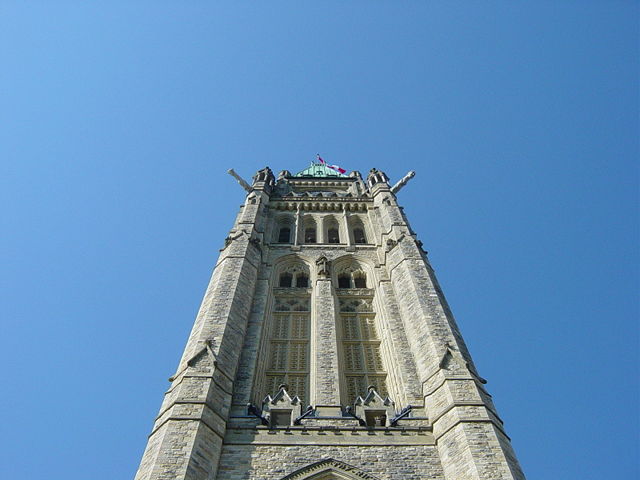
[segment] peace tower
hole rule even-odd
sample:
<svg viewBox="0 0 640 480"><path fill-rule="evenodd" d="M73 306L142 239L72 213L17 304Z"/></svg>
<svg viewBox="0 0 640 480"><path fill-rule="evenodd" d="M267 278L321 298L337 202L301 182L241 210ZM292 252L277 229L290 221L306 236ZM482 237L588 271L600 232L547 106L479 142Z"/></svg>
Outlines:
<svg viewBox="0 0 640 480"><path fill-rule="evenodd" d="M251 185L229 170L248 194L222 249L183 354L152 430L135 480L277 480L327 479L415 480L525 479L483 380L477 372L425 252L397 202L396 195L413 175L413 171L390 188L386 174L373 168L364 181L359 172L344 175L324 164L315 164L294 175L285 170L276 179L268 167L257 172Z"/></svg>

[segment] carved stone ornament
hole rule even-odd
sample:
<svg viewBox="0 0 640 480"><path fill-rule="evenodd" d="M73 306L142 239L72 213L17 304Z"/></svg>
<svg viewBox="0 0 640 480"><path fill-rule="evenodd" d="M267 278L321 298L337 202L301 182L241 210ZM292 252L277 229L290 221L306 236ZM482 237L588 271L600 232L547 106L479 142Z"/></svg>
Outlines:
<svg viewBox="0 0 640 480"><path fill-rule="evenodd" d="M377 478L365 472L343 462L329 458L304 467L282 478L281 480L301 480L319 478L325 478L324 475L335 473L338 478L343 478L349 480L378 480Z"/></svg>
<svg viewBox="0 0 640 480"><path fill-rule="evenodd" d="M301 416L301 399L297 396L291 398L287 391L288 385L280 385L279 389L275 396L267 395L263 401L262 416L274 426L272 421L278 413L282 413L286 415L287 419L286 424L277 426L289 426L293 424L293 420Z"/></svg>
<svg viewBox="0 0 640 480"><path fill-rule="evenodd" d="M317 271L318 277L323 278L328 278L330 274L330 262L325 256L321 256L316 260L316 264L318 269Z"/></svg>
<svg viewBox="0 0 640 480"><path fill-rule="evenodd" d="M358 397L355 402L355 412L356 416L362 419L367 419L368 416L372 414L378 414L375 416L384 416L384 426L389 426L391 420L395 415L394 403L388 396L384 399L379 395L373 386L368 386L368 393L364 399L362 397Z"/></svg>

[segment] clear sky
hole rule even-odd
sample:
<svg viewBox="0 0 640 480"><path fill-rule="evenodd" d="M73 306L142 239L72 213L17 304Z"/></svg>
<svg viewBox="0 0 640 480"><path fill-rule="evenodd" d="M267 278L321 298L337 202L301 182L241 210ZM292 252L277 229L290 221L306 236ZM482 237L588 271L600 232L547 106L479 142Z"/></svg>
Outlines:
<svg viewBox="0 0 640 480"><path fill-rule="evenodd" d="M232 167L247 179L259 168L302 170L317 154L350 170L382 169L395 181L412 168L418 173L399 195L413 227L423 241L481 375L485 377L524 470L530 479L638 478L638 263L638 1L440 2L422 1L168 2L3 1L0 7L0 278L2 386L0 436L0 478L109 480L133 477L170 376L174 372L219 250L245 194L225 171Z"/></svg>

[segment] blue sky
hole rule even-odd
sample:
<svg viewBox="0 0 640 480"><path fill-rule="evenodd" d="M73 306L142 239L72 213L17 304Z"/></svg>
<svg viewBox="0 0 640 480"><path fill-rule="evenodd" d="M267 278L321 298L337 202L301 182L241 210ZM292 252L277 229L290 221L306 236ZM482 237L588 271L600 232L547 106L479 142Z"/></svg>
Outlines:
<svg viewBox="0 0 640 480"><path fill-rule="evenodd" d="M638 478L638 177L638 3L621 1L513 2L31 2L5 1L0 8L0 214L1 301L3 378L0 477L109 479L133 477L169 377L175 369L216 258L244 195L225 169L232 167L247 179L259 168L303 170L317 154L350 170L382 169L395 181L412 168L418 175L398 194L413 227L423 241L481 375L485 377L526 474L531 479Z"/></svg>

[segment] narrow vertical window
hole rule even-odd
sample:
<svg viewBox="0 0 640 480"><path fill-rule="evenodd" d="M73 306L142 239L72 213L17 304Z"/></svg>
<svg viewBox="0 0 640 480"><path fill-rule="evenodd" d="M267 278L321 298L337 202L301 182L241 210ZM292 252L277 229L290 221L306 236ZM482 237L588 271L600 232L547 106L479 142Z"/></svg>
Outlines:
<svg viewBox="0 0 640 480"><path fill-rule="evenodd" d="M338 295L339 307L338 328L341 350L341 376L346 391L343 400L346 405L352 404L358 396L365 396L369 386L374 386L378 393L383 397L387 395L386 374L382 359L380 345L380 337L378 333L373 305L373 291L367 296L368 291L358 292L351 289L340 290ZM360 271L354 271L353 276L355 288L366 289L366 275ZM338 278L339 288L347 288L340 286L340 274Z"/></svg>
<svg viewBox="0 0 640 480"><path fill-rule="evenodd" d="M276 294L274 310L271 319L271 328L267 358L265 389L265 395L275 395L282 384L287 384L289 388L288 392L292 397L297 395L304 402L308 402L309 364L310 297L308 294L294 296L290 295Z"/></svg>
<svg viewBox="0 0 640 480"><path fill-rule="evenodd" d="M291 273L285 272L280 275L279 282L279 287L292 287L292 281L293 277Z"/></svg>
<svg viewBox="0 0 640 480"><path fill-rule="evenodd" d="M354 287L357 288L361 289L363 288L367 288L366 282L366 278L364 275L360 274L354 274Z"/></svg>
<svg viewBox="0 0 640 480"><path fill-rule="evenodd" d="M339 230L336 228L330 228L328 231L328 243L332 244L336 244L340 243L339 234Z"/></svg>
<svg viewBox="0 0 640 480"><path fill-rule="evenodd" d="M307 227L306 229L305 227L304 238L304 242L307 243L317 243L316 230L314 227Z"/></svg>
<svg viewBox="0 0 640 480"><path fill-rule="evenodd" d="M338 276L338 288L344 289L347 288L351 288L351 279L349 274L342 274Z"/></svg>
<svg viewBox="0 0 640 480"><path fill-rule="evenodd" d="M366 238L364 231L364 229L358 227L353 230L354 243L359 244L365 244L367 243Z"/></svg>
<svg viewBox="0 0 640 480"><path fill-rule="evenodd" d="M286 226L280 228L278 236L278 243L290 243L291 230L290 227Z"/></svg>
<svg viewBox="0 0 640 480"><path fill-rule="evenodd" d="M308 288L309 286L309 276L303 273L301 273L296 276L296 287L299 288Z"/></svg>

